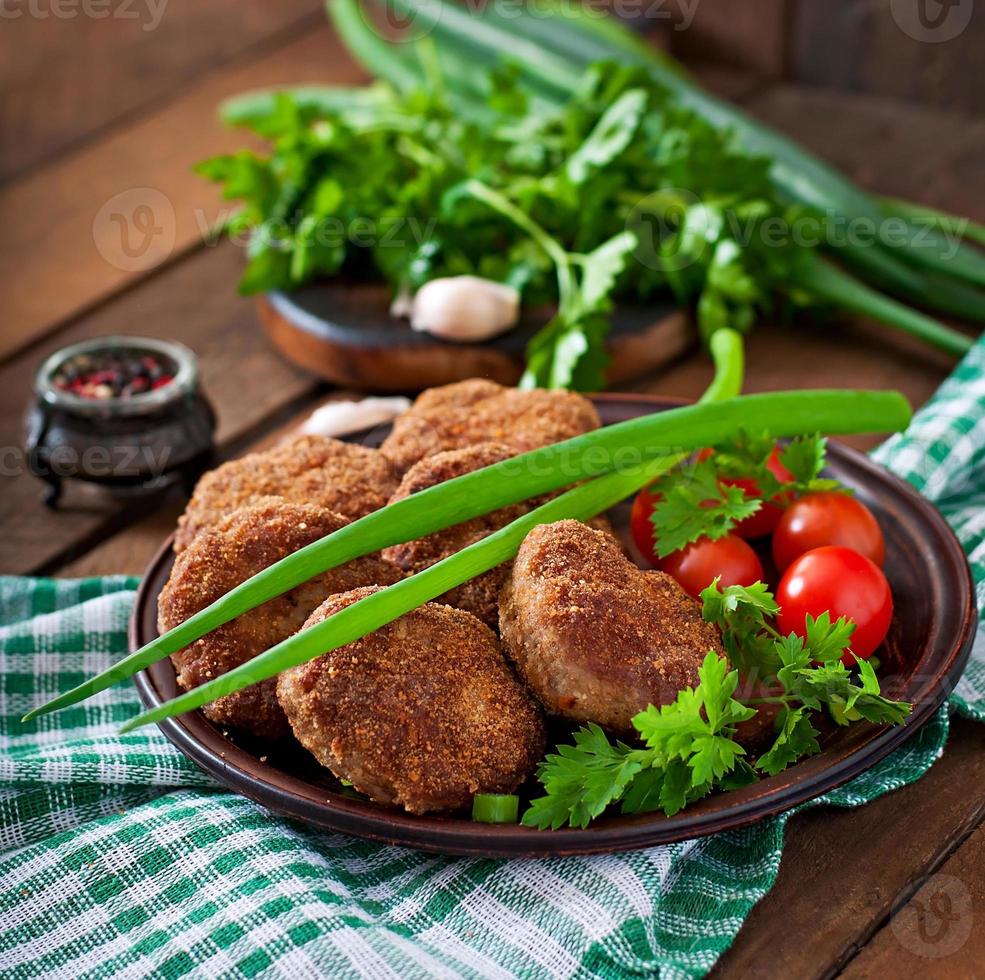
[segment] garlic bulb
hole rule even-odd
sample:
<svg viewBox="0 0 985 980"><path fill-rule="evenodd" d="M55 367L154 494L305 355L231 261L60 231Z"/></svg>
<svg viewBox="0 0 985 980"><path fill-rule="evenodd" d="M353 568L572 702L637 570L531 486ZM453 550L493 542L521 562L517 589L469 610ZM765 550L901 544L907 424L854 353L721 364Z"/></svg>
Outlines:
<svg viewBox="0 0 985 980"><path fill-rule="evenodd" d="M455 277L435 279L425 284L414 296L411 313L411 327L416 331L426 332L446 340L462 342L478 342L498 335L513 327L519 318L520 293L513 287L475 276L464 275Z"/></svg>

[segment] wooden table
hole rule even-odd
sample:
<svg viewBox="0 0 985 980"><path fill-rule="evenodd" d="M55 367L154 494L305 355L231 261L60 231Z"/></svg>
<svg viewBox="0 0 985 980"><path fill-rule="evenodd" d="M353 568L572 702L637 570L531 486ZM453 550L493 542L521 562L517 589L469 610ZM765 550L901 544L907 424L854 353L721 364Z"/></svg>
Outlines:
<svg viewBox="0 0 985 980"><path fill-rule="evenodd" d="M140 571L181 510L179 499L122 505L74 486L56 513L39 505L39 487L23 467L21 423L34 369L45 354L67 342L95 335L140 333L182 340L199 353L206 387L218 410L220 452L231 456L265 439L331 393L325 386L281 360L264 342L251 305L233 292L243 257L231 243L204 245L201 232L220 211L214 188L190 173L190 165L207 154L242 145L243 135L220 130L213 113L219 99L247 88L279 83L359 80L362 76L327 28L312 0L213 0L208 5L172 0L157 27L144 31L144 22L21 18L4 23L9 45L0 102L0 124L19 133L0 153L0 278L4 316L0 320L0 480L0 571L7 574L81 575ZM858 810L816 810L791 820L777 886L754 912L715 972L724 977L757 975L791 977L912 975L981 976L985 963L985 727L958 721L944 756L923 780ZM697 67L708 84L832 159L864 184L985 220L985 121L890 101L776 84ZM748 350L750 391L808 385L897 387L920 405L952 367L948 360L865 322L845 322L796 330L764 324L752 337ZM162 196L160 230L145 253L122 258L105 225L107 201L123 208L148 190ZM926 909L925 934L936 935L934 893L957 879L961 901L952 906L979 925L956 951L940 958L921 935L908 916L889 922L891 911ZM694 396L708 379L708 363L695 352L632 386L635 391Z"/></svg>

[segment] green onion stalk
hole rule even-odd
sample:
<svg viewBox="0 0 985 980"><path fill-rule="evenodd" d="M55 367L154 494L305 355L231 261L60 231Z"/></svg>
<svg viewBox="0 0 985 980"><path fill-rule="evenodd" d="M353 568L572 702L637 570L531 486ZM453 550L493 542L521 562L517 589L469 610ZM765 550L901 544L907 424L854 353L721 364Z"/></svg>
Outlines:
<svg viewBox="0 0 985 980"><path fill-rule="evenodd" d="M959 356L971 347L972 339L892 299L892 295L936 312L978 323L985 319L985 255L963 243L958 225L922 208L888 203L868 195L835 170L782 135L700 88L671 58L655 50L618 22L565 0L536 0L526 7L511 5L507 13L494 1L477 13L443 0L385 0L404 16L437 52L442 69L465 111L480 112L481 101L472 82L475 66L492 68L506 61L516 66L534 98L556 105L575 94L586 67L594 61L611 60L642 66L683 105L718 129L731 131L745 150L772 159L771 178L781 197L821 211L833 223L862 220L876 232L883 228L886 217L898 217L902 226L897 240L881 234L871 243L845 242L828 246L861 280L832 266L821 275L815 262L807 264L800 280L791 283L847 310L865 313ZM409 45L387 43L369 22L358 0L328 0L328 11L342 39L366 68L402 91L427 82L422 69L409 54ZM975 228L967 237L980 241Z"/></svg>

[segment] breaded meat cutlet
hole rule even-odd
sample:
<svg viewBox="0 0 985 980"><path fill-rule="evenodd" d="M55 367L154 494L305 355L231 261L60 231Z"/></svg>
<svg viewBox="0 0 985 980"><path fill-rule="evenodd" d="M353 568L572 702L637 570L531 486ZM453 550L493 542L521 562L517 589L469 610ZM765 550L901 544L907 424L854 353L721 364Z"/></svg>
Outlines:
<svg viewBox="0 0 985 980"><path fill-rule="evenodd" d="M718 629L702 620L700 608L668 574L641 570L624 556L612 537L576 521L566 520L535 528L523 542L500 600L500 626L502 641L522 677L549 714L581 722L593 722L621 734L634 734L630 719L649 704L661 706L676 700L679 690L698 684L698 669L710 649L724 656Z"/></svg>
<svg viewBox="0 0 985 980"><path fill-rule="evenodd" d="M544 503L550 497L544 496L515 504L447 528L423 538L393 546L384 550L383 555L407 573L417 573L509 524ZM427 488L515 456L518 451L502 443L480 443L473 446L439 453L419 461L405 474L390 504ZM506 562L447 592L436 600L471 613L496 631L499 623L499 594L511 568L512 562ZM592 520L592 525L611 532L611 528L604 516Z"/></svg>
<svg viewBox="0 0 985 980"><path fill-rule="evenodd" d="M453 526L423 538L393 546L384 550L383 555L407 573L416 573L483 538L529 512L539 501L531 501L512 505ZM419 461L406 473L390 503L396 502L422 490L512 457L517 452L507 445L496 443L481 443L466 448L442 452ZM438 601L469 612L494 629L498 628L498 596L509 572L509 563L490 570L444 594Z"/></svg>
<svg viewBox="0 0 985 980"><path fill-rule="evenodd" d="M412 813L457 811L469 805L475 793L512 793L529 775L545 751L545 730L540 710L512 672L492 631L469 613L431 601L365 637L307 663L286 670L279 676L277 692L296 738L327 768L379 803L401 806ZM375 591L367 587L329 598L307 620L309 627Z"/></svg>
<svg viewBox="0 0 985 980"><path fill-rule="evenodd" d="M277 498L266 498L251 506L236 511L218 526L201 531L176 559L169 580L159 598L159 630L171 629L269 565L349 523L343 516L314 505L293 503ZM172 655L180 688L192 689L248 661L297 631L311 612L331 594L348 591L359 586L393 584L403 576L395 566L378 556L366 556L324 573L242 615ZM208 704L201 710L211 721L269 737L288 735L289 727L277 700L275 678L270 678Z"/></svg>
<svg viewBox="0 0 985 980"><path fill-rule="evenodd" d="M233 511L268 496L277 496L291 501L316 504L354 520L384 506L397 485L398 479L389 461L376 450L318 435L300 435L263 452L254 453L226 463L202 476L179 522L173 549L179 554L202 529L217 524Z"/></svg>
<svg viewBox="0 0 985 980"><path fill-rule="evenodd" d="M555 390L506 388L490 381L475 379L424 391L408 410L396 419L392 431L380 448L402 475L419 460L443 451L462 448L484 442L505 443L519 453L542 447L594 430L600 426L598 414L588 400L574 392Z"/></svg>

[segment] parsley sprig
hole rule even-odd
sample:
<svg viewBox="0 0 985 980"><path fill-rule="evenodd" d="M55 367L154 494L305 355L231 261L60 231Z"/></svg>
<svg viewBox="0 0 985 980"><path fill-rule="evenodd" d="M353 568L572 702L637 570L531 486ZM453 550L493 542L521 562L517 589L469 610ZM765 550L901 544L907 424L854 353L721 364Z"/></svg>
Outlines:
<svg viewBox="0 0 985 980"><path fill-rule="evenodd" d="M780 611L772 594L762 582L751 587L731 586L721 589L717 581L702 592L703 618L719 626L730 662L736 665L750 684L760 683L771 693L745 699L747 704L779 704L775 743L757 760L757 768L772 776L804 756L818 751L817 733L811 721L811 712L825 710L838 725L846 725L863 718L875 723L898 724L910 713L911 705L884 698L872 664L850 654L850 641L856 625L844 617L832 622L827 611L816 618L808 615L805 622L805 637L779 634L768 619ZM849 660L858 671L857 679L845 661Z"/></svg>
<svg viewBox="0 0 985 980"><path fill-rule="evenodd" d="M738 522L756 513L762 506L762 500L747 495L742 488L722 483L713 460L706 460L692 465L685 470L672 473L651 488L658 499L651 516L658 555L662 558L703 537L716 540L731 532Z"/></svg>
<svg viewBox="0 0 985 980"><path fill-rule="evenodd" d="M738 437L663 477L650 488L657 499L651 517L658 556L662 558L702 538L717 540L733 531L737 524L759 511L766 502L820 490L846 490L838 481L820 477L826 462L827 440L819 435L809 435L792 440L778 450L774 439L766 434L743 433ZM790 478L781 481L768 464L775 451ZM730 485L729 478L744 480L744 487ZM749 492L753 485L759 493Z"/></svg>
<svg viewBox="0 0 985 980"><path fill-rule="evenodd" d="M716 782L734 770L746 751L734 738L735 724L756 714L732 697L740 678L716 652L710 650L699 672L699 686L679 692L676 702L658 709L650 706L632 720L646 747L634 749L622 742L612 743L598 725L586 725L574 735L574 745L559 745L557 754L548 755L537 774L547 794L533 801L521 820L527 826L556 829L567 823L582 828L613 804L621 800L623 813L661 809L670 814L710 792Z"/></svg>
<svg viewBox="0 0 985 980"><path fill-rule="evenodd" d="M827 613L807 619L805 637L780 635L770 623L780 608L765 584L720 588L716 581L702 593L703 617L721 629L728 659L710 650L699 670L698 687L681 691L675 702L658 708L651 705L632 719L643 747L611 741L597 724L583 727L575 734L573 744L563 745L545 759L537 774L546 794L532 801L521 822L537 828L583 827L618 802L624 814L661 810L670 816L716 789L729 789L752 782L762 774L775 775L799 759L820 751L819 734L813 723L814 712L826 711L839 726L860 720L896 725L907 717L911 705L884 698L872 664L853 657L858 676L844 663L855 625L843 617L833 622ZM771 744L752 761L737 735L739 724L753 718L761 705L779 705ZM741 678L753 695L736 697Z"/></svg>

